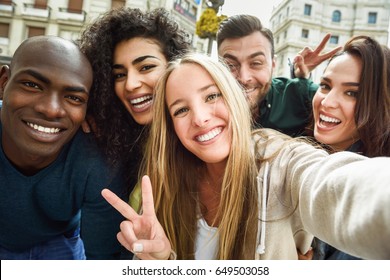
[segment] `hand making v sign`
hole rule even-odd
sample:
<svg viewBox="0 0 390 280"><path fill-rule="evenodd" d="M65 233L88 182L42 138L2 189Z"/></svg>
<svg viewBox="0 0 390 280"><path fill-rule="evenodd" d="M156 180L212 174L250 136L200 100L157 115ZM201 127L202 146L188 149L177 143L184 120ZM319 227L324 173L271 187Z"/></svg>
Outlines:
<svg viewBox="0 0 390 280"><path fill-rule="evenodd" d="M297 54L293 61L294 65L294 73L295 77L308 78L310 77L310 73L320 64L331 57L342 49L342 47L338 46L334 48L329 52L323 53L322 52L330 38L331 38L331 34L326 34L319 45L314 50L308 47L306 47Z"/></svg>
<svg viewBox="0 0 390 280"><path fill-rule="evenodd" d="M168 259L171 254L171 245L161 225L157 219L155 212L154 205L151 182L148 176L144 176L142 179L142 214L135 213L134 209L108 189L104 189L102 192L102 196L117 210L128 220L122 222L120 226L120 231L117 236L120 243L127 249L133 252L139 259Z"/></svg>

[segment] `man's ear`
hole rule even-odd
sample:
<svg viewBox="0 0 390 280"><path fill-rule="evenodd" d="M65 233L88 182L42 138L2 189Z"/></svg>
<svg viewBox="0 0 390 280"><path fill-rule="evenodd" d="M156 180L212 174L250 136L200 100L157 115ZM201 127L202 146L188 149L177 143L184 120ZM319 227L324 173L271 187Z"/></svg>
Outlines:
<svg viewBox="0 0 390 280"><path fill-rule="evenodd" d="M272 59L272 70L275 70L276 64L276 60L277 56L275 54Z"/></svg>
<svg viewBox="0 0 390 280"><path fill-rule="evenodd" d="M3 97L3 95L4 89L7 83L9 78L10 72L9 66L5 65L1 67L0 72L0 99L4 98Z"/></svg>

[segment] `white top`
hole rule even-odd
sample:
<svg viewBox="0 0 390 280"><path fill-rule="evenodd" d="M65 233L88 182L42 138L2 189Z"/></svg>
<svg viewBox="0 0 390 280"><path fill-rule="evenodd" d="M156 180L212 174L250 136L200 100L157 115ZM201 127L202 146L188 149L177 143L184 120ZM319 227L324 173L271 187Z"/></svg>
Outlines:
<svg viewBox="0 0 390 280"><path fill-rule="evenodd" d="M210 227L204 219L200 218L197 223L197 232L195 244L195 260L215 260L217 256L218 241L219 239L217 228L213 227Z"/></svg>

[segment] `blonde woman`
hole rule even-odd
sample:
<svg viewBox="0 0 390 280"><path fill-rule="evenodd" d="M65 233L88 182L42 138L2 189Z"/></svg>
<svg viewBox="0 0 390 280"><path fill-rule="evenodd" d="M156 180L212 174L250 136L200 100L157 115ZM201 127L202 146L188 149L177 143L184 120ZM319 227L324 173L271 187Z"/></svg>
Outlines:
<svg viewBox="0 0 390 280"><path fill-rule="evenodd" d="M148 174L142 180L142 210L140 214L107 190L101 194L129 220L122 223L118 239L127 249L132 251L141 259L241 259L297 259L297 247L301 253L307 253L314 235L347 252L370 259L390 258L390 177L385 166L389 166L390 158L369 159L353 153L341 152L330 156L324 151L269 129L261 129L251 133L250 111L240 87L225 66L205 56L190 54L170 64L157 87L154 114L143 167L143 174ZM375 172L375 178L367 176Z"/></svg>

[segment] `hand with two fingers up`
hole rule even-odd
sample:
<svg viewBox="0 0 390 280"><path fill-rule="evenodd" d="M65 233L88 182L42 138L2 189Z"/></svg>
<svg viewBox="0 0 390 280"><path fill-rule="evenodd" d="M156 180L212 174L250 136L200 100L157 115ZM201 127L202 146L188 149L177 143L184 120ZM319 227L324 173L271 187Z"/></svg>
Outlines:
<svg viewBox="0 0 390 280"><path fill-rule="evenodd" d="M156 216L155 212L152 189L151 183L148 176L144 176L142 179L142 214L138 214L132 207L121 199L108 189L104 189L102 192L102 196L117 210L127 219L120 224L120 231L117 235L118 241L128 250L133 252L139 259L152 260L166 260L170 258L172 254L171 245L163 229Z"/></svg>
<svg viewBox="0 0 390 280"><path fill-rule="evenodd" d="M300 78L309 78L312 71L320 64L324 61L330 58L342 49L342 46L337 47L326 53L322 54L321 53L325 47L331 36L332 35L327 33L315 50L308 47L306 47L298 53L295 57L293 61L294 72L294 76Z"/></svg>

